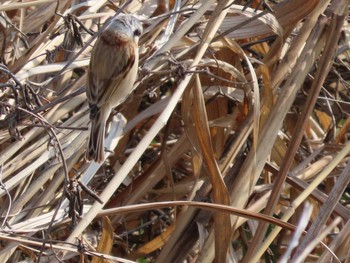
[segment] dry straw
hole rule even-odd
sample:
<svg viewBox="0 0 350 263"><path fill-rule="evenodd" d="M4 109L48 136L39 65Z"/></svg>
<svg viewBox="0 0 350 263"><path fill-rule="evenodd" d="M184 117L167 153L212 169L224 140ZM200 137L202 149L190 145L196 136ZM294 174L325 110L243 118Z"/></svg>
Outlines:
<svg viewBox="0 0 350 263"><path fill-rule="evenodd" d="M348 0L235 1L182 1L178 0L114 1L32 1L20 2L8 0L0 6L0 199L1 205L0 262L58 262L62 260L102 262L102 258L115 262L202 262L304 262L348 262L349 226L349 144L349 51ZM122 12L136 14L145 26L140 41L140 66L135 92L119 107L111 118L106 144L108 158L103 164L87 163L85 157L89 112L85 92L87 73L91 49L106 21Z"/></svg>

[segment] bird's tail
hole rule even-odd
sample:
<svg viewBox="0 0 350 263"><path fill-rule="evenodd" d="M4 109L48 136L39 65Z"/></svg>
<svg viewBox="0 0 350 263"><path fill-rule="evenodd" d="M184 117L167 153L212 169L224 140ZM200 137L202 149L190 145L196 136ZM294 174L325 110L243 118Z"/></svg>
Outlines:
<svg viewBox="0 0 350 263"><path fill-rule="evenodd" d="M100 163L104 161L105 157L104 150L105 128L107 119L109 114L110 113L103 109L95 109L93 116L90 114L91 125L90 126L90 133L88 143L88 148L86 154L86 159L89 160L93 160L96 162Z"/></svg>

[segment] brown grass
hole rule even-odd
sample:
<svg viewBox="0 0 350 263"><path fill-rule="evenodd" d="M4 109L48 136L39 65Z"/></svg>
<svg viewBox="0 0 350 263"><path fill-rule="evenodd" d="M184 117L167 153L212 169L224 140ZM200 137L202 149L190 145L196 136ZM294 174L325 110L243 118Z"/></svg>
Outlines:
<svg viewBox="0 0 350 263"><path fill-rule="evenodd" d="M350 214L348 185L350 180L349 106L350 102L348 0L321 1L313 0L265 1L271 9L255 0L242 12L245 1L217 1L210 0L188 1L154 1L81 1L36 0L23 2L8 1L0 6L0 111L0 199L1 205L0 262L107 262L238 262L350 262ZM88 106L85 94L87 67L96 34L108 17L120 12L120 8L139 15L145 27L140 42L140 67L136 90L111 119L111 127L105 143L111 152L103 165L87 162L84 158L89 120Z"/></svg>

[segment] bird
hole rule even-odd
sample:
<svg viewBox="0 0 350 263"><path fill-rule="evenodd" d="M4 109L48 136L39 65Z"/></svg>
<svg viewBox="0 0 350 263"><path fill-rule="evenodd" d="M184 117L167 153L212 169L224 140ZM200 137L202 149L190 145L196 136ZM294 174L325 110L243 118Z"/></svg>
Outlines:
<svg viewBox="0 0 350 263"><path fill-rule="evenodd" d="M92 50L88 71L86 93L89 105L90 113L90 119L89 136L86 154L86 159L89 161L93 160L98 163L102 163L105 159L104 140L107 122L112 110L123 102L132 93L137 76L139 60L138 41L143 29L140 21L134 15L128 14L121 14L112 19L106 28L100 33Z"/></svg>

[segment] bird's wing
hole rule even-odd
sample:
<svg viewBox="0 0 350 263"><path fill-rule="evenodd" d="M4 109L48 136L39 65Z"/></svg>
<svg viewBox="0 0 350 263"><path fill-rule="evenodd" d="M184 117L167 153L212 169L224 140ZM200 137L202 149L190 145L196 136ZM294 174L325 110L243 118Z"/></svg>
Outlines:
<svg viewBox="0 0 350 263"><path fill-rule="evenodd" d="M87 94L90 104L95 105L100 108L116 91L119 87L121 82L125 79L128 73L134 65L135 61L135 48L136 44L133 42L129 42L111 43L107 41L102 36L97 40L91 56L90 68L89 66L88 83L89 87L87 90ZM125 98L119 98L122 100L116 104L120 104Z"/></svg>

